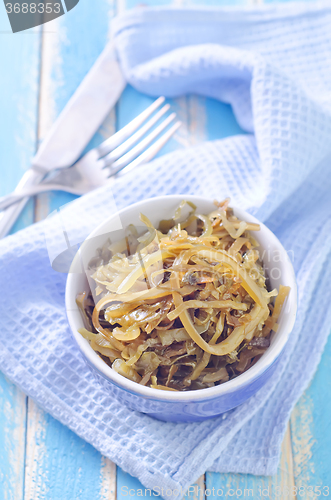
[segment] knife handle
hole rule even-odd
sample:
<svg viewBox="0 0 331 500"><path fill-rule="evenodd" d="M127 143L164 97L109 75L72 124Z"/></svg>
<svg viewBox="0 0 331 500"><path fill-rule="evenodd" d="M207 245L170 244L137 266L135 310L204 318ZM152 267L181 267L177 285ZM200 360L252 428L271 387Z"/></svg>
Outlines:
<svg viewBox="0 0 331 500"><path fill-rule="evenodd" d="M19 202L7 208L7 209L0 213L0 238L5 237L9 232L19 216L28 201L29 197L26 197ZM32 168L27 170L18 184L14 192L19 192L19 191L37 184L44 178L44 174L38 172Z"/></svg>

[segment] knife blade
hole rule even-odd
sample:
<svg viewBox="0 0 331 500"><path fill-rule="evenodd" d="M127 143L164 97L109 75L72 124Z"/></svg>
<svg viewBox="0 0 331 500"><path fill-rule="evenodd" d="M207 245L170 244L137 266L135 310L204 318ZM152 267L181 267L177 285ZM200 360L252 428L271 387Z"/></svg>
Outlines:
<svg viewBox="0 0 331 500"><path fill-rule="evenodd" d="M57 119L41 145L32 161L30 169L26 171L16 188L16 192L41 182L45 175L52 170L71 166L79 157L86 146L119 98L126 84L125 79L117 59L114 44L109 42L79 86ZM22 211L29 198L24 199L8 208L0 214L0 238L6 236Z"/></svg>

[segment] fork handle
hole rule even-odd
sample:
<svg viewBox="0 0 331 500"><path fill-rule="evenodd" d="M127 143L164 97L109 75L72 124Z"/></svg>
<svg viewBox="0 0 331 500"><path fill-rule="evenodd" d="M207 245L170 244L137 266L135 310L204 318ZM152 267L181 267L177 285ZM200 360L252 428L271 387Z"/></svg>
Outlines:
<svg viewBox="0 0 331 500"><path fill-rule="evenodd" d="M49 183L42 183L38 185L34 185L30 187L26 188L20 192L14 192L10 194L4 196L0 198L0 211L5 209L18 202L24 198L25 199L38 194L49 191L54 191L58 190L67 192L76 195L80 195L84 194L85 190L80 189L76 189L73 187L69 187L61 184Z"/></svg>
<svg viewBox="0 0 331 500"><path fill-rule="evenodd" d="M7 235L19 216L21 212L25 206L29 198L25 197L18 203L8 208L2 213L0 215L0 239ZM16 188L15 193L20 191L39 183L43 179L44 175L32 169L28 169L25 173Z"/></svg>

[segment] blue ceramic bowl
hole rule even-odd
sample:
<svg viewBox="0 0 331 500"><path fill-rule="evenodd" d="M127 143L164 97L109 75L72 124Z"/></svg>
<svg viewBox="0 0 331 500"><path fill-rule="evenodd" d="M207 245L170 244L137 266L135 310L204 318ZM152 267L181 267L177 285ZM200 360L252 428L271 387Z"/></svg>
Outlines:
<svg viewBox="0 0 331 500"><path fill-rule="evenodd" d="M179 422L199 421L217 416L243 403L260 389L274 373L282 352L285 348L295 320L297 305L297 294L295 277L292 265L284 248L274 234L265 226L243 210L234 208L235 215L244 221L259 223L262 230L253 234L260 245L259 249L272 288L279 288L280 284L291 286L290 294L279 318L279 327L277 333L273 334L270 347L254 366L234 379L217 386L200 390L184 392L163 391L140 385L127 379L116 372L106 364L90 346L88 342L78 333L78 329L84 326L80 312L75 301L77 294L89 290L88 278L84 272L77 272L78 268L86 269L89 261L110 236L113 241L124 236L124 228L130 224L141 225L139 214L144 213L156 226L160 220L170 218L179 204L184 199L189 200L196 204L199 213L208 213L215 209L212 201L201 197L184 195L173 195L146 200L132 205L112 216L92 232L76 256L72 265L72 272L68 276L66 290L66 307L69 323L75 340L102 387L115 398L132 409L142 412L161 420Z"/></svg>

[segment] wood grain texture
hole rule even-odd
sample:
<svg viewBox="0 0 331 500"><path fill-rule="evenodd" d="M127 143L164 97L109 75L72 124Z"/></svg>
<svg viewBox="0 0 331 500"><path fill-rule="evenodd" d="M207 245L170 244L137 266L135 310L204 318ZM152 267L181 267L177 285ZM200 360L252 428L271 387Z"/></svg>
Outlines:
<svg viewBox="0 0 331 500"><path fill-rule="evenodd" d="M203 106L200 102L198 97L183 97L175 99L168 99L167 101L171 106L171 111L176 111L178 119L182 120L182 125L175 135L166 145L158 155L162 155L177 149L184 148L202 141L206 139L206 132ZM117 108L117 127L121 128L128 123L144 109L155 100L138 92L130 86L127 86L120 99ZM133 500L137 500L142 497L151 498L155 497L154 493L149 491L142 485L138 479L131 476L117 467L117 500L124 500L128 495ZM204 477L203 475L184 498L195 500L204 500ZM197 114L200 105L200 120L199 122Z"/></svg>
<svg viewBox="0 0 331 500"><path fill-rule="evenodd" d="M90 499L111 500L115 498L116 466L64 426L45 413L29 399L28 412L26 471L24 498L30 500L53 500ZM108 38L109 20L112 16L112 4L107 0L99 0L92 3L83 1L70 13L46 25L43 31L41 69L40 104L38 120L38 139L42 140L65 105L102 50ZM41 220L54 210L76 198L68 193L57 193L39 195L36 201L35 220ZM115 115L113 111L91 142L90 147L112 134L115 127Z"/></svg>
<svg viewBox="0 0 331 500"><path fill-rule="evenodd" d="M101 457L101 466L100 475L101 479L100 494L100 500L111 500L116 499L116 465L107 458L105 457Z"/></svg>
<svg viewBox="0 0 331 500"><path fill-rule="evenodd" d="M109 35L109 22L114 14L141 4L140 0L96 0L92 2L82 0L71 12L39 29L11 36L9 32L9 23L2 9L0 13L0 42L5 49L2 53L2 91L0 95L1 112L6 119L2 126L1 136L6 148L0 149L0 195L9 192L29 165L38 141L42 139L102 49ZM146 490L138 480L118 469L116 482L116 466L39 408L16 388L0 374L0 500L67 500L75 499L112 500L126 496L123 487ZM296 405L284 441L279 469L275 477L256 477L248 475L208 473L197 480L197 487L190 490L188 497L197 500L204 500L204 487L212 491L222 490L230 498L310 498L327 497L327 486L331 487L330 458L331 441L329 396L331 387L330 363L331 359L331 341L329 341L313 382ZM160 154L193 145L207 139L218 139L242 132L234 117L230 106L211 99L195 96L185 96L168 101L184 124ZM94 146L129 121L154 100L128 86L117 105L93 139L88 147ZM36 204L30 202L14 231L46 216L49 212L73 199L71 195L56 193L37 197ZM263 0L204 0L203 5L238 5L261 4ZM187 5L202 4L199 0L145 0L146 5ZM277 491L286 491L287 487L289 496L276 496ZM236 491L235 495L229 494L229 490Z"/></svg>
<svg viewBox="0 0 331 500"><path fill-rule="evenodd" d="M32 30L30 34L22 33L12 34L5 10L2 5L0 13L1 76L0 81L0 107L1 111L0 132L2 144L0 151L0 195L4 195L14 189L17 183L29 165L36 148L37 128L37 117L39 82L40 43L41 37L39 28ZM23 496L24 466L26 423L26 397L0 373L0 500L21 500ZM33 222L33 201L30 201L12 231L15 231Z"/></svg>
<svg viewBox="0 0 331 500"><path fill-rule="evenodd" d="M30 167L30 162L35 152L37 137L37 117L39 86L40 52L41 34L40 28L36 28L27 33L20 33L13 35L10 30L9 22L4 7L0 11L0 32L1 56L0 105L2 119L0 129L2 145L0 152L0 169L1 173L0 196L13 190L25 171ZM24 227L33 221L33 201L29 201L20 219L14 227L13 232Z"/></svg>
<svg viewBox="0 0 331 500"><path fill-rule="evenodd" d="M287 497L281 493L286 491L291 492L289 498L294 499L297 497L291 495L295 487L293 472L293 464L291 448L291 439L289 425L282 445L282 451L281 458L278 470L276 476L255 476L248 474L221 474L209 472L206 473L206 487L210 492L210 497L217 498L251 498L255 500L259 500L268 498L273 500L278 498L282 500Z"/></svg>
<svg viewBox="0 0 331 500"><path fill-rule="evenodd" d="M70 500L74 499L85 500L106 498L111 500L110 492L108 488L111 484L112 469L102 459L101 455L91 445L80 439L76 435L38 407L33 401L29 399L26 458L26 466L24 500ZM107 489L104 483L104 477L107 478Z"/></svg>
<svg viewBox="0 0 331 500"><path fill-rule="evenodd" d="M26 425L26 409L27 397L15 386L0 373L0 500L23 500L24 463L25 449Z"/></svg>
<svg viewBox="0 0 331 500"><path fill-rule="evenodd" d="M291 421L294 473L298 490L298 498L308 499L331 496L331 422L331 406L330 402L331 386L331 375L330 371L331 359L331 336L326 346L316 373L310 385L300 399L292 412Z"/></svg>
<svg viewBox="0 0 331 500"><path fill-rule="evenodd" d="M158 155L163 155L176 149L180 149L195 145L209 139L221 138L242 132L234 117L230 106L213 100L198 96L184 96L167 100L171 106L171 111L175 111L182 125L173 138L162 150ZM135 90L131 86L127 86L120 99L117 109L117 124L119 129L124 126L153 101L153 99ZM128 488L132 490L132 499L137 500L145 489L138 480L125 473L118 467L117 478L117 498L124 498ZM185 498L204 499L204 475L190 489ZM138 2L127 0L126 4L127 8L135 7ZM124 8L123 2L120 8ZM147 491L147 496L151 496Z"/></svg>

